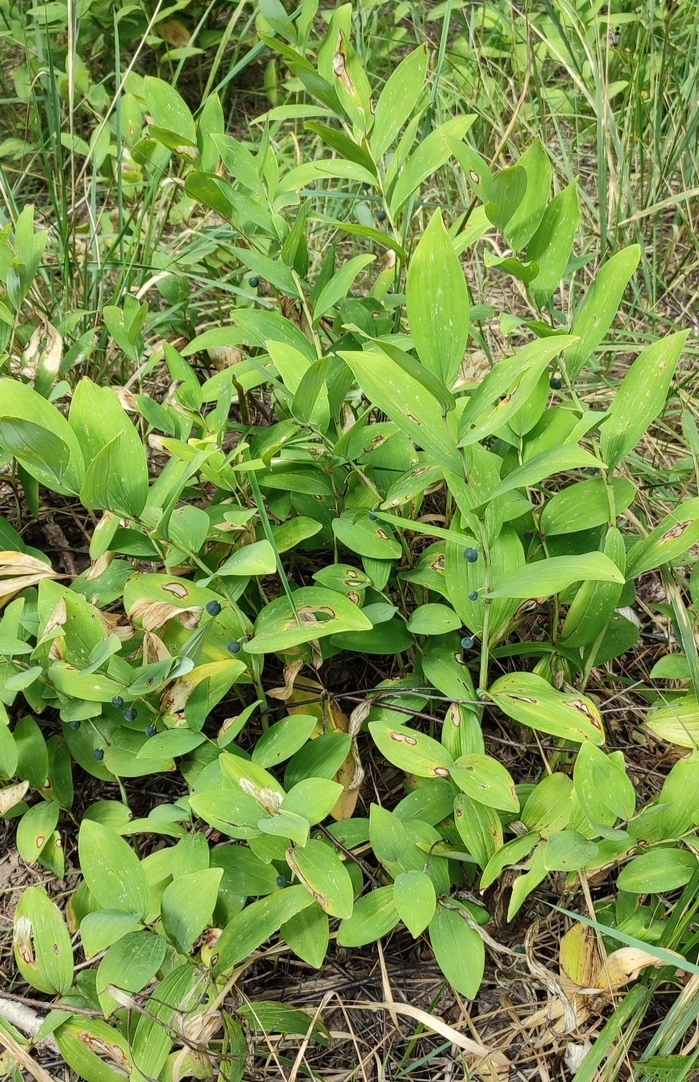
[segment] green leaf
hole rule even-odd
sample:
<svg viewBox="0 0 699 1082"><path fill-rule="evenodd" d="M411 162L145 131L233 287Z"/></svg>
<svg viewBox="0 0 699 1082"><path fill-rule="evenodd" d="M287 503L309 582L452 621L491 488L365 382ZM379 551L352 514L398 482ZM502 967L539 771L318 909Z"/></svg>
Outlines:
<svg viewBox="0 0 699 1082"><path fill-rule="evenodd" d="M627 576L635 578L647 571L678 559L699 541L699 497L684 501L662 520L658 526L646 537L638 541L632 546L627 555Z"/></svg>
<svg viewBox="0 0 699 1082"><path fill-rule="evenodd" d="M657 800L657 806L665 805L662 815L662 837L671 838L678 837L699 822L699 756L692 755L687 758L679 759L674 765L665 780Z"/></svg>
<svg viewBox="0 0 699 1082"><path fill-rule="evenodd" d="M503 830L500 818L494 809L468 797L465 793L460 793L455 797L453 806L454 820L458 832L468 851L483 869L489 861L503 844Z"/></svg>
<svg viewBox="0 0 699 1082"><path fill-rule="evenodd" d="M307 844L310 830L310 823L305 816L293 811L280 809L272 815L260 817L257 824L259 829L265 834L290 840L296 845L302 847Z"/></svg>
<svg viewBox="0 0 699 1082"><path fill-rule="evenodd" d="M330 370L331 358L326 356L311 364L302 378L291 404L291 412L301 423L314 426L324 431L327 429L330 419L330 411L328 395L328 375Z"/></svg>
<svg viewBox="0 0 699 1082"><path fill-rule="evenodd" d="M457 702L474 702L475 692L471 675L467 665L463 658L458 636L452 635L429 637L422 645L422 670L427 680L439 691L450 700Z"/></svg>
<svg viewBox="0 0 699 1082"><path fill-rule="evenodd" d="M367 254L354 256L327 282L316 299L314 306L313 325L316 326L328 311L345 300L354 281L363 268L374 261L375 256Z"/></svg>
<svg viewBox="0 0 699 1082"><path fill-rule="evenodd" d="M455 901L449 901L450 909L440 902L429 926L430 940L437 962L446 978L457 991L468 999L475 999L482 980L485 961L484 943L478 932L472 927L467 918L465 909Z"/></svg>
<svg viewBox="0 0 699 1082"><path fill-rule="evenodd" d="M562 628L560 643L566 647L579 647L595 641L605 628L614 614L624 586L618 583L587 581L579 588L571 604ZM626 552L623 535L615 526L607 530L604 542L604 551L622 571L625 567Z"/></svg>
<svg viewBox="0 0 699 1082"><path fill-rule="evenodd" d="M400 542L395 539L389 526L384 525L381 521L373 521L365 514L360 515L349 513L333 520L332 527L335 537L350 551L371 559L386 560L394 560L400 558L402 551Z"/></svg>
<svg viewBox="0 0 699 1082"><path fill-rule="evenodd" d="M204 548L211 525L211 520L203 509L190 505L185 505L174 510L170 517L168 525L168 537L174 545L188 553L197 554Z"/></svg>
<svg viewBox="0 0 699 1082"><path fill-rule="evenodd" d="M431 879L425 873L418 870L409 870L398 875L393 883L394 902L400 918L415 939L428 927L434 916L437 902L435 888Z"/></svg>
<svg viewBox="0 0 699 1082"><path fill-rule="evenodd" d="M288 759L308 741L317 724L317 717L310 715L293 714L287 717L269 727L261 736L257 742L252 754L252 761L262 767L267 768L278 765Z"/></svg>
<svg viewBox="0 0 699 1082"><path fill-rule="evenodd" d="M85 465L81 444L76 438L67 420L59 410L29 386L13 379L0 379L0 448L5 447L5 425L14 419L23 422L16 430L18 459L30 475L46 486L66 495L78 495L84 475ZM56 440L68 447L68 458L63 467L65 453ZM42 433L34 432L34 426L38 426ZM23 448L29 456L25 460ZM10 455L15 453L8 447Z"/></svg>
<svg viewBox="0 0 699 1082"><path fill-rule="evenodd" d="M449 777L454 765L454 761L443 746L437 741L426 735L402 725L393 725L382 722L369 722L369 730L374 741L381 752L392 764L409 773L422 777Z"/></svg>
<svg viewBox="0 0 699 1082"><path fill-rule="evenodd" d="M541 513L539 522L541 531L544 536L554 536L572 533L593 528L609 521L611 512L610 505L610 493L602 478L594 478L589 480L581 481L562 489L547 501ZM636 493L636 487L625 478L612 478L610 483L614 504L614 510L617 515L621 514L632 502Z"/></svg>
<svg viewBox="0 0 699 1082"><path fill-rule="evenodd" d="M182 98L172 85L158 78L146 76L144 82L144 90L147 108L156 126L176 135L185 143L196 146L196 130L192 114Z"/></svg>
<svg viewBox="0 0 699 1082"><path fill-rule="evenodd" d="M132 994L142 991L156 975L165 958L167 944L164 938L149 931L138 931L128 933L116 943L109 947L96 970L96 991L105 1014L111 1013L117 1006L117 1001L106 991L110 985Z"/></svg>
<svg viewBox="0 0 699 1082"><path fill-rule="evenodd" d="M641 250L637 243L618 252L605 263L595 277L573 319L571 334L578 336L581 340L567 350L565 363L570 379L574 380L595 349L599 346L613 321L625 290L639 262Z"/></svg>
<svg viewBox="0 0 699 1082"><path fill-rule="evenodd" d="M417 607L412 613L407 625L408 630L413 634L428 635L442 635L458 629L461 625L461 620L451 607L443 604L435 603L428 603Z"/></svg>
<svg viewBox="0 0 699 1082"><path fill-rule="evenodd" d="M191 1024L196 1024L193 1015L205 1009L203 1005L197 1006L201 991L208 983L199 969L188 962L171 970L153 990L149 998L148 1013L141 1014L130 1042L134 1064L139 1065L131 1073L132 1082L141 1082L159 1077L184 1015Z"/></svg>
<svg viewBox="0 0 699 1082"><path fill-rule="evenodd" d="M527 565L500 585L496 584L487 596L491 598L507 597L518 598L545 598L559 593L578 581L625 582L624 576L610 558L601 552L593 552L574 556L565 556L553 557Z"/></svg>
<svg viewBox="0 0 699 1082"><path fill-rule="evenodd" d="M505 767L491 756L477 753L461 755L456 761L451 771L452 780L473 800L497 809L510 812L519 812L519 804L513 779Z"/></svg>
<svg viewBox="0 0 699 1082"><path fill-rule="evenodd" d="M260 13L273 30L293 45L296 41L296 31L294 24L285 10L280 0L259 0L258 7Z"/></svg>
<svg viewBox="0 0 699 1082"><path fill-rule="evenodd" d="M527 244L527 258L539 264L539 272L530 286L530 293L536 305L541 308L554 293L567 268L580 220L578 192L578 178L560 192L547 206L538 228Z"/></svg>
<svg viewBox="0 0 699 1082"><path fill-rule="evenodd" d="M254 1002L244 1003L239 1006L236 1013L240 1015L251 1032L267 1034L298 1035L305 1037L310 1034L315 1041L326 1046L329 1044L328 1034L324 1024L303 1010L291 1007L287 1004L280 1002L255 1000ZM243 1042L244 1050L241 1057L245 1059L248 1045ZM228 1076L229 1082L239 1082L238 1076L233 1079Z"/></svg>
<svg viewBox="0 0 699 1082"><path fill-rule="evenodd" d="M174 729L158 733L143 744L137 754L137 758L168 759L187 754L205 742L206 738L201 734L193 732L188 729Z"/></svg>
<svg viewBox="0 0 699 1082"><path fill-rule="evenodd" d="M226 925L216 945L218 956L215 966L215 973L225 973L247 958L266 940L297 913L313 903L313 899L305 887L299 884L278 891L247 906Z"/></svg>
<svg viewBox="0 0 699 1082"><path fill-rule="evenodd" d="M412 113L423 91L428 59L427 45L423 44L411 52L395 67L382 90L375 107L374 123L371 134L370 143L373 155L377 161L383 157Z"/></svg>
<svg viewBox="0 0 699 1082"><path fill-rule="evenodd" d="M349 631L369 631L373 625L353 602L334 591L318 587L302 587L292 594L298 620L287 597L280 597L264 607L257 618L254 637L246 643L246 651L251 654L262 654L283 651L317 638Z"/></svg>
<svg viewBox="0 0 699 1082"><path fill-rule="evenodd" d="M544 865L547 870L568 872L577 870L583 867L596 856L598 849L596 844L575 831L565 830L551 834L544 847L543 856Z"/></svg>
<svg viewBox="0 0 699 1082"><path fill-rule="evenodd" d="M68 663L55 661L50 667L48 671L49 680L57 690L73 699L81 699L88 702L108 702L115 696L121 695L124 690L124 685L113 679L101 673L84 673Z"/></svg>
<svg viewBox="0 0 699 1082"><path fill-rule="evenodd" d="M317 840L310 840L304 848L293 848L288 850L286 856L287 862L292 870L322 909L332 916L349 919L353 913L354 891L348 871L331 846Z"/></svg>
<svg viewBox="0 0 699 1082"><path fill-rule="evenodd" d="M291 812L302 815L312 825L322 821L332 811L343 792L343 787L340 783L324 777L309 777L298 782L291 788L282 802L281 812Z"/></svg>
<svg viewBox="0 0 699 1082"><path fill-rule="evenodd" d="M113 475L104 479L105 501L102 506L133 517L140 516L147 500L149 478L146 454L142 440L115 393L109 387L100 387L87 378L82 378L76 386L71 403L69 423L83 450L89 473L94 471L95 460L107 447L111 449L106 457L105 467L113 470Z"/></svg>
<svg viewBox="0 0 699 1082"><path fill-rule="evenodd" d="M220 868L208 868L182 875L166 888L161 901L161 912L163 928L168 937L180 953L185 954L210 922L217 900L219 886L223 872Z"/></svg>
<svg viewBox="0 0 699 1082"><path fill-rule="evenodd" d="M529 343L513 355L497 363L480 383L470 398L460 417L459 424L460 447L473 444L498 431L522 408L536 389L542 374L555 356L570 345L572 341L571 336L555 336L547 339L539 339Z"/></svg>
<svg viewBox="0 0 699 1082"><path fill-rule="evenodd" d="M407 279L407 310L413 340L421 361L447 388L451 387L461 367L469 333L469 295L463 270L441 216L441 211L437 210L433 215L411 258Z"/></svg>
<svg viewBox="0 0 699 1082"><path fill-rule="evenodd" d="M80 493L80 499L84 506L93 510L102 510L106 509L121 513L132 514L140 513L143 505L133 504L140 507L138 512L128 510L129 496L122 483L122 476L119 472L121 459L122 436L117 436L98 451L94 458L88 464Z"/></svg>
<svg viewBox="0 0 699 1082"><path fill-rule="evenodd" d="M578 743L588 740L597 745L604 744L604 728L599 710L591 699L581 694L560 692L551 687L542 677L532 673L513 673L496 679L489 691L489 696L508 716L536 730Z"/></svg>
<svg viewBox="0 0 699 1082"><path fill-rule="evenodd" d="M26 810L17 828L16 841L17 848L22 859L31 864L35 862L52 834L57 824L59 815L59 805L54 801L42 801Z"/></svg>
<svg viewBox="0 0 699 1082"><path fill-rule="evenodd" d="M248 267L251 272L267 281L282 293L295 298L299 299L299 289L291 271L281 260L273 258L248 248L233 247L232 251L244 266Z"/></svg>
<svg viewBox="0 0 699 1082"><path fill-rule="evenodd" d="M386 935L393 929L400 919L394 900L394 888L392 884L371 891L356 901L352 916L348 919L342 921L338 929L337 940L338 945L348 948L360 947L376 941Z"/></svg>
<svg viewBox="0 0 699 1082"><path fill-rule="evenodd" d="M435 397L386 354L373 351L357 352L340 352L340 356L347 362L367 398L398 425L418 447L424 448L434 460L447 469L458 474L462 472L461 460L454 440L445 426L441 409Z"/></svg>
<svg viewBox="0 0 699 1082"><path fill-rule="evenodd" d="M51 901L43 887L30 885L22 894L15 910L13 941L15 961L21 974L30 985L43 993L64 995L69 992L73 979L73 955L70 937L64 920L56 905Z"/></svg>
<svg viewBox="0 0 699 1082"><path fill-rule="evenodd" d="M264 896L276 892L277 869L272 865L263 863L249 848L234 843L216 847L210 851L211 866L220 867L223 871L221 890L234 890L247 897Z"/></svg>
<svg viewBox="0 0 699 1082"><path fill-rule="evenodd" d="M131 1053L128 1041L119 1031L98 1018L83 1018L79 1021L68 1015L69 1020L60 1025L55 1031L54 1035L61 1055L70 1068L81 1078L89 1082L121 1082L132 1067Z"/></svg>
<svg viewBox="0 0 699 1082"><path fill-rule="evenodd" d="M93 912L88 912L82 919L80 923L80 934L84 951L87 958L92 958L120 940L125 935L135 930L139 923L139 919L133 914L109 910L100 910Z"/></svg>
<svg viewBox="0 0 699 1082"><path fill-rule="evenodd" d="M545 776L537 784L526 800L520 818L522 823L532 832L547 837L554 832L563 830L567 827L571 817L573 795L573 784L568 775L558 772Z"/></svg>
<svg viewBox="0 0 699 1082"><path fill-rule="evenodd" d="M405 825L398 816L376 804L372 804L370 808L369 825L369 840L375 855L381 863L400 861L408 844L408 837Z"/></svg>
<svg viewBox="0 0 699 1082"><path fill-rule="evenodd" d="M276 559L273 547L266 539L242 547L230 556L216 571L216 576L241 576L245 577L260 576L275 574L277 570Z"/></svg>
<svg viewBox="0 0 699 1082"><path fill-rule="evenodd" d="M390 197L391 212L393 216L397 214L411 195L415 194L424 180L437 169L446 163L452 155L452 151L449 140L453 138L461 140L476 119L476 114L452 118L430 133L416 148L402 167Z"/></svg>
<svg viewBox="0 0 699 1082"><path fill-rule="evenodd" d="M450 389L444 384L442 380L416 358L399 347L392 341L385 336L381 338L375 338L371 340L386 354L410 377L414 379L432 395L439 403L443 417L456 407L456 400Z"/></svg>
<svg viewBox="0 0 699 1082"><path fill-rule="evenodd" d="M683 747L695 749L699 747L699 703L695 694L686 694L670 702L666 705L651 711L646 718L646 727L656 736L660 739Z"/></svg>
<svg viewBox="0 0 699 1082"><path fill-rule="evenodd" d="M135 853L124 839L107 827L84 818L80 827L78 844L81 869L89 890L100 905L106 909L114 909L144 918L149 908L149 888L145 873Z"/></svg>
<svg viewBox="0 0 699 1082"><path fill-rule="evenodd" d="M485 211L488 218L497 228L503 231L526 195L528 180L526 172L519 164L502 170L494 176L490 185L488 201L485 205Z"/></svg>
<svg viewBox="0 0 699 1082"><path fill-rule="evenodd" d="M22 780L27 780L33 788L42 789L48 778L48 770L49 766L47 745L42 732L34 718L30 715L25 715L17 723L12 734L15 742L18 760L16 772L18 777Z"/></svg>
<svg viewBox="0 0 699 1082"><path fill-rule="evenodd" d="M298 913L282 925L281 934L295 955L317 969L321 967L325 958L329 942L329 924L328 915L321 906L315 903Z"/></svg>
<svg viewBox="0 0 699 1082"><path fill-rule="evenodd" d="M698 866L697 857L691 852L685 850L662 848L653 850L635 858L623 868L618 877L617 884L620 890L638 894L657 893L678 889L686 885L695 873Z"/></svg>
<svg viewBox="0 0 699 1082"><path fill-rule="evenodd" d="M0 418L0 445L32 476L41 483L58 492L66 492L65 479L70 462L70 450L67 444L53 432L25 419L7 416Z"/></svg>
<svg viewBox="0 0 699 1082"><path fill-rule="evenodd" d="M518 160L517 167L524 170L527 180L526 189L514 212L505 225L504 232L509 243L515 252L522 250L538 229L544 215L550 191L552 170L550 159L538 136ZM528 252L528 258L533 258Z"/></svg>
<svg viewBox="0 0 699 1082"><path fill-rule="evenodd" d="M503 846L499 848L489 861L484 870L481 878L480 889L484 890L498 879L504 868L518 864L531 852L541 839L538 833L530 833L512 839Z"/></svg>
<svg viewBox="0 0 699 1082"><path fill-rule="evenodd" d="M290 794L295 786L302 781L316 778L329 779L333 778L344 762L351 750L352 738L349 733L337 732L327 732L309 742L290 760L285 773L285 782Z"/></svg>
<svg viewBox="0 0 699 1082"><path fill-rule="evenodd" d="M489 503L503 495L518 488L525 488L533 486L552 474L584 467L599 468L600 462L593 455L576 445L565 445L543 451L527 460L524 464L513 470L505 477L490 495Z"/></svg>
<svg viewBox="0 0 699 1082"><path fill-rule="evenodd" d="M607 755L591 743L583 743L579 749L574 768L574 782L576 795L585 813L593 824L606 823L613 825L617 818L628 821L635 812L636 798L634 786L626 772L623 756ZM605 808L611 815L604 816Z"/></svg>
<svg viewBox="0 0 699 1082"><path fill-rule="evenodd" d="M313 120L305 122L305 128L320 136L324 143L337 152L340 160L344 159L357 164L368 171L373 178L371 182L372 186L375 182L376 174L376 168L370 154L352 138L340 129L331 127L327 124ZM340 162L330 162L332 166ZM332 224L338 227L337 221ZM326 164L325 160L322 164Z"/></svg>

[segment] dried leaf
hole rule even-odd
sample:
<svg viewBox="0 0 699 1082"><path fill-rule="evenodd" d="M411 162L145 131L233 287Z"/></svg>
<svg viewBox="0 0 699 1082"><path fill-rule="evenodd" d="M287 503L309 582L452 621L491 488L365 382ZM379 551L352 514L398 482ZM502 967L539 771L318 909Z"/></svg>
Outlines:
<svg viewBox="0 0 699 1082"><path fill-rule="evenodd" d="M11 550L0 552L0 581L0 599L0 608L24 589L36 585L44 578L61 578L65 577L54 572L49 564L24 553Z"/></svg>

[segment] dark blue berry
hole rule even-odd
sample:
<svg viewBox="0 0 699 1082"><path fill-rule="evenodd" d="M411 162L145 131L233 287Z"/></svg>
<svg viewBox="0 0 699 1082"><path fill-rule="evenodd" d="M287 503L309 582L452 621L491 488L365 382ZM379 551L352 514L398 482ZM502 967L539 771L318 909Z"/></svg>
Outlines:
<svg viewBox="0 0 699 1082"><path fill-rule="evenodd" d="M599 469L593 467L589 467L587 468L586 469L586 473L590 476L595 476L599 475L600 471Z"/></svg>
<svg viewBox="0 0 699 1082"><path fill-rule="evenodd" d="M122 708L124 704L124 701L122 697L117 695L112 698L111 704L114 708L118 710Z"/></svg>
<svg viewBox="0 0 699 1082"><path fill-rule="evenodd" d="M287 880L285 876L279 875L276 880L276 884L277 888L281 889L287 886Z"/></svg>
<svg viewBox="0 0 699 1082"><path fill-rule="evenodd" d="M377 212L377 220L382 221L386 220L387 215L385 210L382 209Z"/></svg>
<svg viewBox="0 0 699 1082"><path fill-rule="evenodd" d="M471 563L475 563L478 559L478 552L473 548L468 548L464 550L464 558L467 562Z"/></svg>
<svg viewBox="0 0 699 1082"><path fill-rule="evenodd" d="M221 611L222 607L220 603L216 600L212 600L207 603L205 607L206 611L210 616L214 617L218 615Z"/></svg>
<svg viewBox="0 0 699 1082"><path fill-rule="evenodd" d="M150 724L145 728L145 734L147 737L151 737L155 735L157 731L156 725Z"/></svg>
<svg viewBox="0 0 699 1082"><path fill-rule="evenodd" d="M374 521L378 520L377 519L377 515L373 512L369 512L368 515L369 520Z"/></svg>
<svg viewBox="0 0 699 1082"><path fill-rule="evenodd" d="M128 722L132 722L136 720L138 716L138 711L134 708L128 708L123 711L123 715L124 719Z"/></svg>
<svg viewBox="0 0 699 1082"><path fill-rule="evenodd" d="M561 389L563 385L561 378L554 377L549 380L549 385L551 389L557 390Z"/></svg>
<svg viewBox="0 0 699 1082"><path fill-rule="evenodd" d="M81 722L78 720L74 720L69 723L69 728L74 731L77 731L81 726Z"/></svg>
<svg viewBox="0 0 699 1082"><path fill-rule="evenodd" d="M531 540L534 536L534 532L531 530L526 530L524 534L524 538L527 540Z"/></svg>
<svg viewBox="0 0 699 1082"><path fill-rule="evenodd" d="M237 654L241 649L241 644L236 640L231 640L227 644L226 648L230 654Z"/></svg>
<svg viewBox="0 0 699 1082"><path fill-rule="evenodd" d="M473 638L467 636L461 639L461 645L464 650L469 650L473 648L474 642Z"/></svg>
<svg viewBox="0 0 699 1082"><path fill-rule="evenodd" d="M93 749L93 758L98 761L101 761L104 757L104 750L100 748Z"/></svg>
<svg viewBox="0 0 699 1082"><path fill-rule="evenodd" d="M258 276L254 276L249 279L249 285L253 288L257 288L260 283L260 279Z"/></svg>
<svg viewBox="0 0 699 1082"><path fill-rule="evenodd" d="M468 597L468 599L473 602L477 600L478 598L478 592L474 590L474 591L469 592Z"/></svg>

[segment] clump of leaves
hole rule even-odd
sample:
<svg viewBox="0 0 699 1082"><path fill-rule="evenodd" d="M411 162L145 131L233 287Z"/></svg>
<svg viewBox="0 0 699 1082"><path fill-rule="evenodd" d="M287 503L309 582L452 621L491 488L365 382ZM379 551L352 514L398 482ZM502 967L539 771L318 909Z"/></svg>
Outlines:
<svg viewBox="0 0 699 1082"><path fill-rule="evenodd" d="M604 413L590 409L581 390L639 260L638 248L622 249L603 264L567 322L554 306L557 285L568 272L578 220L576 183L551 197L551 159L537 141L512 166L494 173L466 140L473 116L454 117L420 138L429 104L427 52L420 47L403 59L377 96L351 49L349 4L334 13L313 65L293 23L278 14L269 43L319 105L308 126L333 154L286 170L279 164L268 126L255 148L226 135L218 99L210 98L196 120L172 86L149 76L139 86L148 127L134 149L145 170L178 172L183 209L208 208L227 224L220 241L240 265L240 299L229 324L205 330L179 350L166 341L154 358L172 382L165 401L80 379L64 412L62 384L0 381L0 452L33 507L40 487L74 500L96 516L88 569L69 585L2 520L1 581L0 810L15 819L21 856L62 876L75 768L120 786L122 800L99 800L83 813L77 841L82 879L63 916L41 887L26 891L15 914L15 959L24 978L42 993L65 997L54 1035L67 1062L89 1082L127 1073L152 1078L201 1070L194 1052L171 1052L192 1031L214 1039L222 1024L219 1000L233 971L274 935L310 966L321 967L332 935L346 949L369 944L402 924L415 939L426 933L446 978L466 997L477 996L485 961L486 889L515 868L508 917L550 873L620 873L625 926L651 941L663 922L648 919L638 899L682 887L695 873L695 754L677 761L656 801L639 809L622 752L606 750L604 715L586 687L591 670L633 646L639 629L623 615L641 575L684 565L699 536L699 499L685 501L647 534L627 512L637 493L623 465L664 407L687 336L673 333L639 352ZM493 310L471 296L460 257L481 244L487 265L525 285L539 318L515 323L517 346L475 382L461 376L464 356L484 345L479 323ZM492 712L544 737L555 750L551 767L536 785L522 782L487 750L482 726ZM347 717L318 678L337 655L391 659L391 676ZM449 225L436 209L411 250L421 184L449 162L471 187L475 208ZM694 689L672 694L648 719L650 731L692 749L699 715ZM385 763L405 776L405 795L392 808L359 801L370 742ZM183 795L133 819L123 780L180 771ZM243 1016L226 1018L225 1038L208 1044L242 1078ZM124 353L142 324L134 303L104 320ZM257 1003L281 1032L307 1032L308 1016ZM202 383L190 358L227 349L232 362ZM540 641L521 640L517 631L532 610L544 631ZM169 843L143 856L126 839L160 836ZM75 976L71 933L92 965ZM683 634L688 678L698 670L692 637ZM70 1006L102 1010L104 1022L69 1015ZM167 458L155 477L149 472L148 445ZM143 1014L132 1010L156 977L160 981ZM328 212L341 195L354 209L344 218ZM258 395L270 403L271 419L260 425ZM689 620L678 591L675 612L680 629ZM345 236L367 249L346 258Z"/></svg>

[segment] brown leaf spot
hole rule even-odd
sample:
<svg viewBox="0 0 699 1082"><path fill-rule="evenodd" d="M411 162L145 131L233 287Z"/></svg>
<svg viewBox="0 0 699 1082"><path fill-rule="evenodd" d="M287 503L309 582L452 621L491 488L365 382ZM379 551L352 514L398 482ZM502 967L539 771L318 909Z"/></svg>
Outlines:
<svg viewBox="0 0 699 1082"><path fill-rule="evenodd" d="M346 55L344 48L344 33L340 31L338 42L337 51L333 59L332 66L334 75L339 78L347 92L353 96L356 96L356 90L347 70Z"/></svg>
<svg viewBox="0 0 699 1082"><path fill-rule="evenodd" d="M659 539L658 544L663 545L668 543L682 536L683 533L688 529L691 524L688 520L677 524L669 530Z"/></svg>
<svg viewBox="0 0 699 1082"><path fill-rule="evenodd" d="M418 742L416 738L404 732L397 730L390 730L389 735L392 740L399 743L404 743L414 747Z"/></svg>
<svg viewBox="0 0 699 1082"><path fill-rule="evenodd" d="M187 588L180 583L173 582L166 584L162 587L165 591L180 599L186 598L189 594Z"/></svg>

